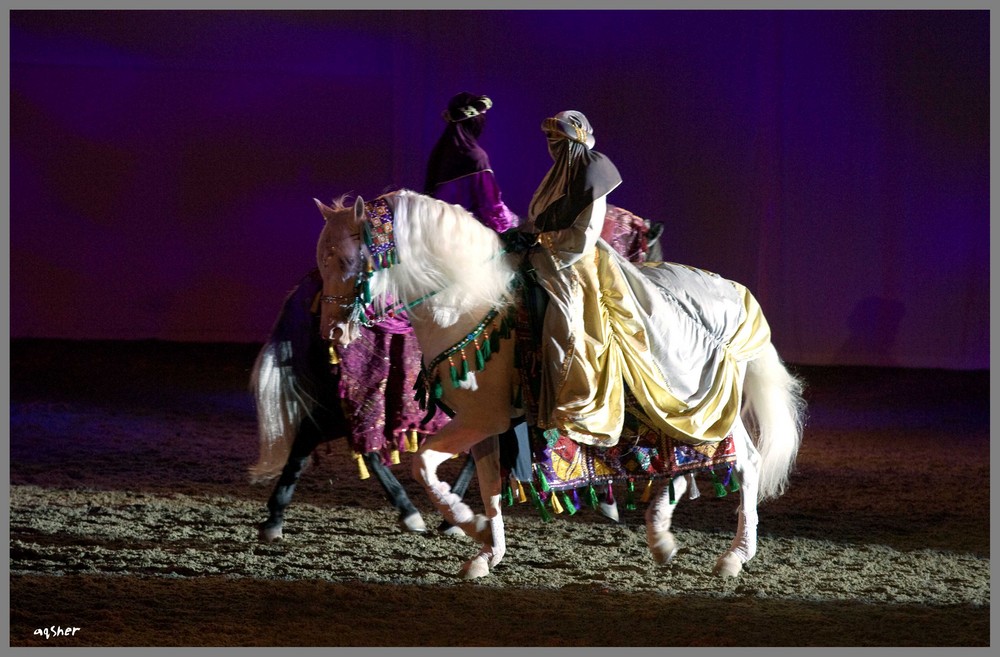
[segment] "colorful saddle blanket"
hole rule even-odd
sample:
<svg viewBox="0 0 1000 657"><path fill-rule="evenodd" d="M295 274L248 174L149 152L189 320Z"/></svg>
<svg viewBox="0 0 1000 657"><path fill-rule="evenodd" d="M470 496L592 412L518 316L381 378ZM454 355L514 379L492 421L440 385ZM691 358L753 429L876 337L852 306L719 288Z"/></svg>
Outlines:
<svg viewBox="0 0 1000 657"><path fill-rule="evenodd" d="M657 478L672 479L688 473L707 473L715 483L729 484L732 464L736 459L732 435L715 444L695 445L678 441L651 428L637 403L626 390L628 402L624 429L617 446L607 448L580 444L553 430L543 431L534 426L538 408L537 399L541 368L540 328L546 302L545 293L525 275L521 291L522 297L516 313L517 360L520 371L520 396L531 431L532 463L541 488L559 491L627 481L630 489L637 482L647 482Z"/></svg>

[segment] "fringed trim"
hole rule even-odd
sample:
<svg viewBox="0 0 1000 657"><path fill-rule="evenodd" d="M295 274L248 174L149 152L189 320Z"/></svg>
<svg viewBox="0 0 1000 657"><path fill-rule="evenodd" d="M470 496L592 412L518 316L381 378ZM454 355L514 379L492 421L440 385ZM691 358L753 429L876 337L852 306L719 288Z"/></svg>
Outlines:
<svg viewBox="0 0 1000 657"><path fill-rule="evenodd" d="M470 333L433 359L429 365L421 364L421 369L414 386L416 393L414 398L419 404L421 411L430 408L444 395L438 367L446 361L449 365L449 378L452 388L457 388L467 381L472 371L483 371L492 355L499 351L501 340L509 338L515 325L511 308L503 311L493 307L480 323L475 326ZM465 350L470 348L473 367L469 365L470 356Z"/></svg>
<svg viewBox="0 0 1000 657"><path fill-rule="evenodd" d="M549 505L556 514L566 512L571 516L582 508L579 491L583 490L589 505L596 510L600 500L597 488L592 484L580 489L576 488L560 491L554 490L544 473L544 468L539 464L534 464L533 467L538 484L537 490L533 481L529 483L532 501L546 522L551 518L544 508ZM738 476L730 462L722 475L713 467L699 472L708 476L712 483L716 497L724 497L730 492L734 493L740 491ZM510 483L506 484L503 493L509 507L516 500L525 502L524 490L516 479L511 476ZM627 477L625 493L625 509L632 511L638 508L636 497L636 481L634 477ZM695 472L689 472L678 476L687 478L688 498L697 499L700 495ZM651 500L654 487L654 477L649 477L643 486L638 501L647 505ZM666 481L668 499L671 505L675 505L679 502L673 477ZM613 484L609 481L604 490L606 503L615 504Z"/></svg>

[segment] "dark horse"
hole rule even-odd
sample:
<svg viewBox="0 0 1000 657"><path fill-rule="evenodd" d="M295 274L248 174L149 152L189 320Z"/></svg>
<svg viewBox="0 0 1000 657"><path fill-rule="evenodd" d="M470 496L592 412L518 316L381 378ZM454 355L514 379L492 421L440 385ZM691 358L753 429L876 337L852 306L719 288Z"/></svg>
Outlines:
<svg viewBox="0 0 1000 657"><path fill-rule="evenodd" d="M290 503L297 483L319 444L350 435L351 427L337 394L339 371L338 364L332 363L330 345L320 335L318 314L315 310L315 300L323 286L317 270L313 270L301 279L285 300L270 335L257 356L251 376L251 388L256 405L260 440L260 460L249 470L255 483L278 478L267 504L268 518L259 525L259 540L269 542L281 539L285 512ZM422 517L409 498L404 488L377 452L368 452L361 457L366 468L381 485L390 504L398 511L400 525L405 531L421 532L426 530ZM458 494L465 494L474 472L474 462L469 458L455 483ZM443 523L440 529L449 532L450 524Z"/></svg>

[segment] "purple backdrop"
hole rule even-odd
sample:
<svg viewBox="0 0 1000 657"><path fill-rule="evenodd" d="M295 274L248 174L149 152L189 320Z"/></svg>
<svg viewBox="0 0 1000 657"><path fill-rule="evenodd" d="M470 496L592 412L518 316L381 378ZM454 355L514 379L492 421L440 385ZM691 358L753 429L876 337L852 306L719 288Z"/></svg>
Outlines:
<svg viewBox="0 0 1000 657"><path fill-rule="evenodd" d="M465 89L494 99L483 139L509 206L521 214L549 164L540 120L562 109L581 109L595 126L598 148L616 162L625 180L610 201L664 225L664 258L712 270L749 286L761 301L783 357L802 364L892 365L965 369L989 367L989 15L987 11L668 11L320 11L310 12L10 11L11 336L252 342L264 339L288 289L311 267L321 219L312 202L351 192L371 196L398 185L420 189L427 156L443 125L439 115L450 95Z"/></svg>

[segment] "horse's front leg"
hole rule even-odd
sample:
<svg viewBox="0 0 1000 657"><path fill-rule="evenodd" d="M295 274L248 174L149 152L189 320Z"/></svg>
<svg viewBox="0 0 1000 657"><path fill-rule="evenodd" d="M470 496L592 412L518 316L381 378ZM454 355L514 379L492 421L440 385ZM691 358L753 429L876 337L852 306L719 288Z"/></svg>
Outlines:
<svg viewBox="0 0 1000 657"><path fill-rule="evenodd" d="M479 417L477 421L465 421L460 413L424 443L413 460L413 475L425 488L433 504L449 523L458 527L485 548L463 566L459 574L466 578L482 577L489 573L489 564L493 556L492 523L488 517L473 512L451 489L449 485L438 478L437 471L440 465L457 454L472 448L484 440L499 433L506 426L500 426L499 421L491 421L487 418ZM492 497L491 476L486 476L486 483L480 482L483 491L484 501ZM495 450L487 448L476 448L474 455L480 453L484 467L494 458L481 456ZM496 483L497 493L496 510L499 510L499 484ZM491 503L487 502L487 510L491 509ZM499 472L495 476L499 482Z"/></svg>
<svg viewBox="0 0 1000 657"><path fill-rule="evenodd" d="M502 482L500 464L499 437L494 435L473 446L472 451L475 461L481 496L489 523L490 531L490 543L484 545L479 555L487 562L488 567L492 568L499 564L505 554L506 548L503 519L501 511L501 488Z"/></svg>
<svg viewBox="0 0 1000 657"><path fill-rule="evenodd" d="M742 570L743 565L756 555L757 547L757 527L758 521L757 502L759 471L757 465L761 459L741 421L740 420L733 429L734 444L737 456L735 469L733 474L740 485L740 502L738 510L738 522L736 535L729 549L719 557L713 570L714 574L724 577L737 577Z"/></svg>
<svg viewBox="0 0 1000 657"><path fill-rule="evenodd" d="M476 516L460 497L454 493L446 482L440 480L437 473L439 466L457 454L468 450L491 434L479 423L464 422L460 416L456 416L434 435L426 440L412 461L413 477L423 485L436 508L448 522L463 529L466 534L484 544L488 536L488 519L484 516Z"/></svg>
<svg viewBox="0 0 1000 657"><path fill-rule="evenodd" d="M398 512L398 524L405 531L419 533L426 531L426 526L421 515L409 498L404 488L388 467L384 464L380 453L373 451L362 455L369 470L378 481L390 502Z"/></svg>

